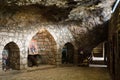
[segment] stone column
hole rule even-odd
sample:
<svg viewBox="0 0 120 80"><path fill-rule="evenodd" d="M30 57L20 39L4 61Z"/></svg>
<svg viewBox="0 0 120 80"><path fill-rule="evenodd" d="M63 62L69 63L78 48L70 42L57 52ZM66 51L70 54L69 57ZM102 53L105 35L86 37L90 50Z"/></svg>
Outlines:
<svg viewBox="0 0 120 80"><path fill-rule="evenodd" d="M28 56L27 51L21 51L23 52L19 55L21 55L20 58L20 68L21 70L26 69L27 69L28 65L26 64L28 63L27 58Z"/></svg>
<svg viewBox="0 0 120 80"><path fill-rule="evenodd" d="M27 68L27 58L25 56L24 58L20 58L20 70L28 69Z"/></svg>
<svg viewBox="0 0 120 80"><path fill-rule="evenodd" d="M78 49L74 49L74 65L77 65L78 63Z"/></svg>
<svg viewBox="0 0 120 80"><path fill-rule="evenodd" d="M1 49L0 54L0 68L2 68L2 50L0 45L0 51Z"/></svg>
<svg viewBox="0 0 120 80"><path fill-rule="evenodd" d="M58 68L61 64L61 53L62 49L58 49L56 55L56 65Z"/></svg>

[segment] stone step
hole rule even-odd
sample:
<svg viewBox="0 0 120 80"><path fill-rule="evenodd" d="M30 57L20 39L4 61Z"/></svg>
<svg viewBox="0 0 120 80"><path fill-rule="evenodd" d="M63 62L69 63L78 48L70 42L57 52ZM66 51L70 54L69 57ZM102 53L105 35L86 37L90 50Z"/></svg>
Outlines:
<svg viewBox="0 0 120 80"><path fill-rule="evenodd" d="M103 65L93 64L89 64L89 67L107 67L107 65Z"/></svg>
<svg viewBox="0 0 120 80"><path fill-rule="evenodd" d="M103 61L91 61L90 64L95 64L104 65L106 63Z"/></svg>

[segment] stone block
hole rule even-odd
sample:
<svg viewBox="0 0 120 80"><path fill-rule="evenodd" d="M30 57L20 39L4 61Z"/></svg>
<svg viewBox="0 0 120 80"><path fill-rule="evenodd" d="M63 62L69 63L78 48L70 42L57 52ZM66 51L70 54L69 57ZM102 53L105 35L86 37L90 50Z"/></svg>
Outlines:
<svg viewBox="0 0 120 80"><path fill-rule="evenodd" d="M23 58L25 59L21 58L20 63L21 65L26 64L27 64L27 58Z"/></svg>

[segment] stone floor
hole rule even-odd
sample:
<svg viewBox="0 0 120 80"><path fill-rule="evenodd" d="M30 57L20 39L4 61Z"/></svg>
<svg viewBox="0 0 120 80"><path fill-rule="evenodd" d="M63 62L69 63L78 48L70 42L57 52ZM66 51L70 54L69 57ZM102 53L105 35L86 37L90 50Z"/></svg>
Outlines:
<svg viewBox="0 0 120 80"><path fill-rule="evenodd" d="M106 68L102 68L101 66L101 68L91 67L82 67L74 66L70 66L64 67L66 66L57 67L57 68L54 66L44 66L40 67L37 67L29 68L26 70L22 71L18 71L10 70L6 72L0 71L1 72L0 74L0 78L1 78L0 80L107 80L111 80L108 72Z"/></svg>

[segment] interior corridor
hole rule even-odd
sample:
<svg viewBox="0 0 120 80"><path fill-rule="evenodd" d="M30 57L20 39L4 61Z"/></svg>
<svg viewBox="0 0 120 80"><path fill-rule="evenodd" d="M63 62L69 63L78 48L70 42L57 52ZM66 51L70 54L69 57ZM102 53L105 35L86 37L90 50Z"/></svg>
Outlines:
<svg viewBox="0 0 120 80"><path fill-rule="evenodd" d="M0 0L0 80L120 80L120 0Z"/></svg>

